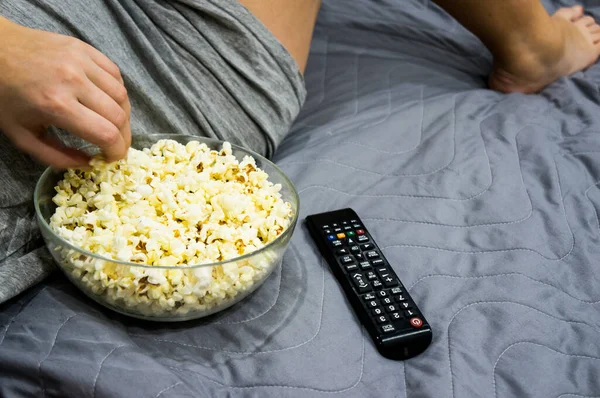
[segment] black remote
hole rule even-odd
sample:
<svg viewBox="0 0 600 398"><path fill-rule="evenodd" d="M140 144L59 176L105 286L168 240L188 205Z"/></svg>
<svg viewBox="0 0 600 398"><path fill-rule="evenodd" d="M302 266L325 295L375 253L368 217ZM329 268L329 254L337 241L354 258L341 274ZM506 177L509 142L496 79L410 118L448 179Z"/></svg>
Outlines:
<svg viewBox="0 0 600 398"><path fill-rule="evenodd" d="M328 263L333 273L341 285L360 320L369 333L379 352L386 358L397 360L405 360L421 353L431 344L432 334L430 326L408 293L358 216L351 208L307 216L306 220L308 228L321 253Z"/></svg>

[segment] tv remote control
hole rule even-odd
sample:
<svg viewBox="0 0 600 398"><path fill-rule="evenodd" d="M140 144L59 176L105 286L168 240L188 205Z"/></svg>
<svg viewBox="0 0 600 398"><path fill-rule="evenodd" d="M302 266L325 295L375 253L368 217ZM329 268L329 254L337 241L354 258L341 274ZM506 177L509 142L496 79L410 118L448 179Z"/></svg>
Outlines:
<svg viewBox="0 0 600 398"><path fill-rule="evenodd" d="M386 358L400 360L411 358L423 352L431 344L432 334L430 326L421 312L412 299L355 211L350 208L306 216L307 228L333 273L341 285L355 312L370 335L380 353Z"/></svg>

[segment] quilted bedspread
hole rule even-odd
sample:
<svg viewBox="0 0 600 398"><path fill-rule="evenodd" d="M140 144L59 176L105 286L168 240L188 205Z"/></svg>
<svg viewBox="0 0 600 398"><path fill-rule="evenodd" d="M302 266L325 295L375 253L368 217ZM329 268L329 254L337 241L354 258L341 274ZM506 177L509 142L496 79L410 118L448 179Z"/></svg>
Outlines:
<svg viewBox="0 0 600 398"><path fill-rule="evenodd" d="M537 95L504 95L488 90L485 83L492 59L478 40L428 0L328 0L319 16L306 77L309 98L303 111L275 159L296 184L301 200L301 216L349 206L358 212L433 327L434 340L421 356L402 362L382 358L352 312L340 288L315 248L303 224L298 226L281 267L249 298L211 319L180 324L155 324L125 318L92 303L59 273L0 308L0 396L113 397L459 397L538 397L567 398L600 396L600 118L599 64L553 84ZM600 19L600 3L588 1L587 10ZM546 1L545 5L550 12L564 3Z"/></svg>

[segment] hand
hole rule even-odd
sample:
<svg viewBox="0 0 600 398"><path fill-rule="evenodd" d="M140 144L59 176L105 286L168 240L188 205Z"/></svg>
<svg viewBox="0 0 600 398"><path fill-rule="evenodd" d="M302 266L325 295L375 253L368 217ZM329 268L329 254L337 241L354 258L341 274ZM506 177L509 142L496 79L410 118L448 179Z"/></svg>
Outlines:
<svg viewBox="0 0 600 398"><path fill-rule="evenodd" d="M0 17L0 117L0 130L19 148L42 162L58 168L80 167L88 164L89 158L82 152L65 146L45 134L49 125L61 128L101 148L108 162L124 158L131 143L131 134L129 122L130 106L126 89L118 67L103 54L80 40L70 37L20 26Z"/></svg>

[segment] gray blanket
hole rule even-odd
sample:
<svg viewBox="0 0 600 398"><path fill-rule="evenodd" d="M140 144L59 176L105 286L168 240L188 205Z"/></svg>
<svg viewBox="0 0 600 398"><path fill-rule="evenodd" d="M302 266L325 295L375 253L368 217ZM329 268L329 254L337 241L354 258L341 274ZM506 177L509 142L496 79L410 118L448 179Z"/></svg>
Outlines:
<svg viewBox="0 0 600 398"><path fill-rule="evenodd" d="M502 95L485 89L491 58L482 44L431 3L417 0L363 0L351 2L326 1L319 18L306 79L309 96L303 112L275 158L297 185L301 199L301 216L347 206L357 210L432 325L435 338L426 353L400 363L381 358L358 323L333 276L322 261L303 226L298 226L282 265L255 294L232 309L206 320L173 325L147 323L118 316L87 299L58 274L0 308L0 396L138 397L227 396L260 397L575 397L600 395L600 280L597 261L600 255L600 113L600 65L560 80L537 95ZM600 5L589 3L588 10L600 19ZM545 3L552 12L560 3Z"/></svg>

